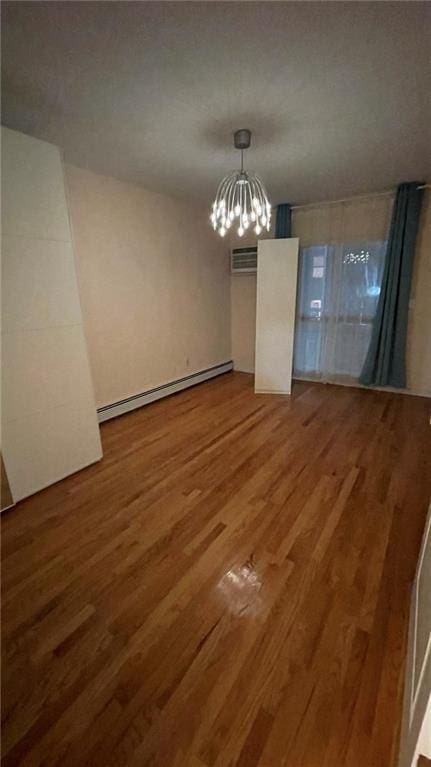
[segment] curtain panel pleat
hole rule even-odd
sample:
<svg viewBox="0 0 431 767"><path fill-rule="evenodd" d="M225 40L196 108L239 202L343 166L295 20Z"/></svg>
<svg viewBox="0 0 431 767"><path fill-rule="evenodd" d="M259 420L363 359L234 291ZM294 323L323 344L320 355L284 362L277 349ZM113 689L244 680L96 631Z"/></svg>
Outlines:
<svg viewBox="0 0 431 767"><path fill-rule="evenodd" d="M409 300L417 234L424 190L419 189L420 182L412 182L399 185L394 203L381 289L369 347L360 378L360 384L406 388L406 348Z"/></svg>
<svg viewBox="0 0 431 767"><path fill-rule="evenodd" d="M276 225L275 238L291 238L291 207L288 203L277 205L276 220Z"/></svg>

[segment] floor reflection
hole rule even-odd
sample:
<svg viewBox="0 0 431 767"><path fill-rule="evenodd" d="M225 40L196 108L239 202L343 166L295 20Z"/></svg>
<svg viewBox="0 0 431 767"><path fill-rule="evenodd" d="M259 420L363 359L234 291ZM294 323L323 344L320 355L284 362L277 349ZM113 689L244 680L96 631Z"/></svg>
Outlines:
<svg viewBox="0 0 431 767"><path fill-rule="evenodd" d="M257 570L253 555L251 555L250 559L241 566L233 567L227 571L218 583L217 588L222 595L229 609L234 615L255 614L259 611L262 605L262 600L260 594L262 583L261 577Z"/></svg>

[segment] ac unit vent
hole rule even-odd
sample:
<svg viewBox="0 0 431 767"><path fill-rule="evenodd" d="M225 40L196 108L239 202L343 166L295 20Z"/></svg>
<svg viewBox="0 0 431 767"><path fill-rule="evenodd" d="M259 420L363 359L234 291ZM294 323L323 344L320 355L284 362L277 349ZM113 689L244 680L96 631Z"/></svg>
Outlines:
<svg viewBox="0 0 431 767"><path fill-rule="evenodd" d="M231 273L251 273L257 271L257 246L252 247L245 247L232 249L231 256Z"/></svg>

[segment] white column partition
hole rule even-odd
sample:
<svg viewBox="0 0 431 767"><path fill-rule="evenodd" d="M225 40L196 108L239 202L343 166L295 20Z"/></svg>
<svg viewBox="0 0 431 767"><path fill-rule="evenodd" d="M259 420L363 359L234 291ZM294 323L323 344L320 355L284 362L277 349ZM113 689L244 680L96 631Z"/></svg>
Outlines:
<svg viewBox="0 0 431 767"><path fill-rule="evenodd" d="M292 373L295 314L299 239L294 237L284 239L271 239L259 241L258 246L256 317L256 346L255 393L267 393L290 394Z"/></svg>
<svg viewBox="0 0 431 767"><path fill-rule="evenodd" d="M80 304L60 153L58 147L2 127L2 451L13 499L17 501L43 488L101 458L102 453Z"/></svg>

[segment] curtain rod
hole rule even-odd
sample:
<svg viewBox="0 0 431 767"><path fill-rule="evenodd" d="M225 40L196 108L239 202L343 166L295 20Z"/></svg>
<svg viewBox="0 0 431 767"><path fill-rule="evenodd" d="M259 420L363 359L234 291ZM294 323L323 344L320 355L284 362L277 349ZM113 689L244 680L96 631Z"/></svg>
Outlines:
<svg viewBox="0 0 431 767"><path fill-rule="evenodd" d="M291 206L291 210L296 210L311 207L318 207L328 205L332 205L362 199L367 199L371 197L391 196L395 194L396 189L394 188L389 190L361 195L351 196L351 197L334 200L317 202ZM422 189L431 188L431 183L425 183L425 184L418 186L417 189Z"/></svg>

